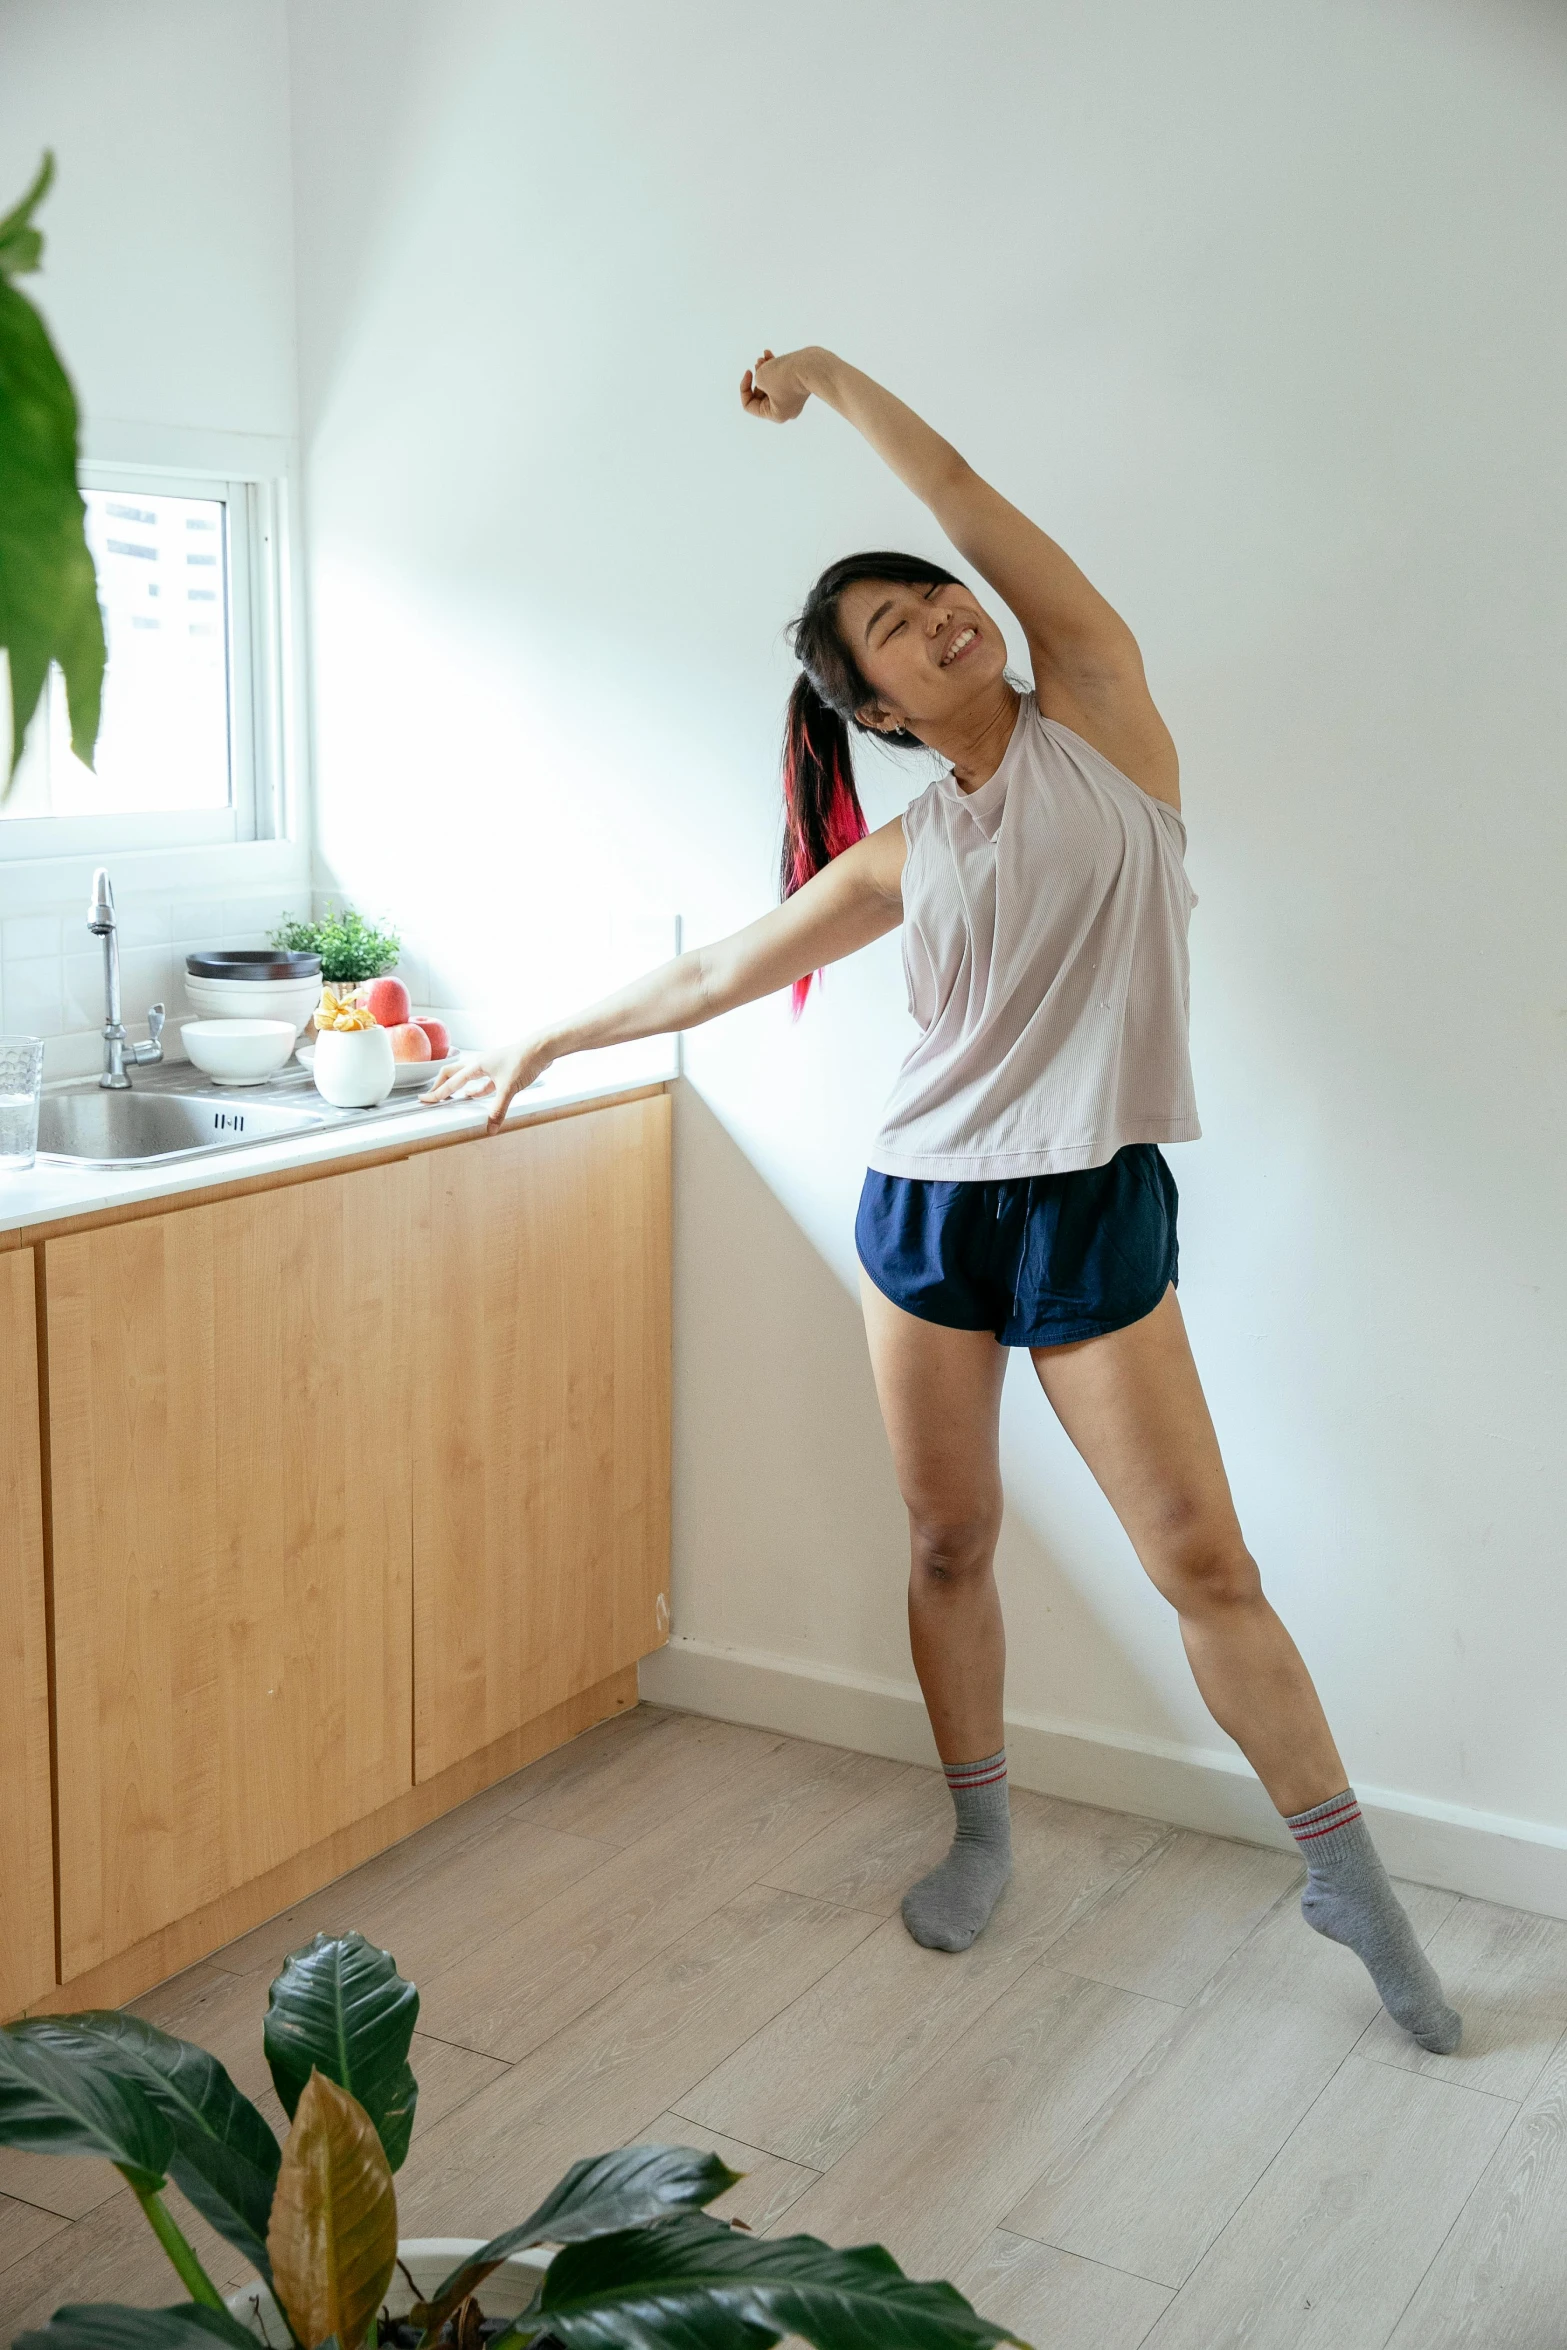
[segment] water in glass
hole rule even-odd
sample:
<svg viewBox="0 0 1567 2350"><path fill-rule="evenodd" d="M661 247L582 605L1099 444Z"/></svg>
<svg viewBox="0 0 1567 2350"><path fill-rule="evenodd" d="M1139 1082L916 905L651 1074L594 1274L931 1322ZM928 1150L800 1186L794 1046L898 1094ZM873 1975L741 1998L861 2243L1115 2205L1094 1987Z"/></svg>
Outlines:
<svg viewBox="0 0 1567 2350"><path fill-rule="evenodd" d="M43 1047L40 1039L0 1039L0 1173L29 1170L35 1163Z"/></svg>

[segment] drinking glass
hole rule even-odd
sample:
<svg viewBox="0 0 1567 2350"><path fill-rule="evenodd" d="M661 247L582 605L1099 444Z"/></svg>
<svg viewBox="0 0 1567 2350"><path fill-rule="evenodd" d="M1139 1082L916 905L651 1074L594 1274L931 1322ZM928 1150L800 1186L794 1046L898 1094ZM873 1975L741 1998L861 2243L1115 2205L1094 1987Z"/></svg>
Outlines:
<svg viewBox="0 0 1567 2350"><path fill-rule="evenodd" d="M40 1037L0 1037L0 1173L29 1170L35 1162L44 1045Z"/></svg>

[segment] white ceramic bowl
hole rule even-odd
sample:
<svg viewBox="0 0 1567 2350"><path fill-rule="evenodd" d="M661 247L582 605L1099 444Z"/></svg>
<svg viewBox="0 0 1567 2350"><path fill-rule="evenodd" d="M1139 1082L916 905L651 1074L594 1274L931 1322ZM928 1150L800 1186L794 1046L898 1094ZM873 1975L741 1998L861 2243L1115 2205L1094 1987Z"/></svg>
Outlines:
<svg viewBox="0 0 1567 2350"><path fill-rule="evenodd" d="M184 977L185 992L194 1012L203 1020L292 1020L297 1038L309 1021L322 995L319 977L277 980L247 980L205 978L187 972Z"/></svg>
<svg viewBox="0 0 1567 2350"><path fill-rule="evenodd" d="M218 1084L239 1086L260 1084L283 1067L293 1053L297 1034L290 1020L268 1019L206 1019L182 1023L180 1033L188 1059Z"/></svg>

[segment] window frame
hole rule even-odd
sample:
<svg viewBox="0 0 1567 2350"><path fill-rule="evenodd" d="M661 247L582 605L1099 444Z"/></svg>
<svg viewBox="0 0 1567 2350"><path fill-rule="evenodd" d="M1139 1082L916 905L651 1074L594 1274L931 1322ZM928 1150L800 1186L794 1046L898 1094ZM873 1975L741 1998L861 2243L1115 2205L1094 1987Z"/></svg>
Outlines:
<svg viewBox="0 0 1567 2350"><path fill-rule="evenodd" d="M225 809L150 811L133 814L20 817L0 821L0 866L26 865L52 859L235 848L288 838L286 651L288 640L284 527L289 502L286 477L226 467L83 458L78 470L82 488L115 495L157 494L224 500L229 722L230 803Z"/></svg>

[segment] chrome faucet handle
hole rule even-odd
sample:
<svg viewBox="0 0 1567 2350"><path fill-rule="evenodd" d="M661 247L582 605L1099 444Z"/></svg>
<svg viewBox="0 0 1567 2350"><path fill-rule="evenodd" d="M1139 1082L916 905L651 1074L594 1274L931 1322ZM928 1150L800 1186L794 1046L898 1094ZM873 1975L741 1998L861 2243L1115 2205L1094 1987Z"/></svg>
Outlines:
<svg viewBox="0 0 1567 2350"><path fill-rule="evenodd" d="M148 1037L146 1041L126 1049L125 1059L139 1066L157 1063L163 1059L162 1037L166 1016L165 1005L161 1001L149 1006L147 1014Z"/></svg>

